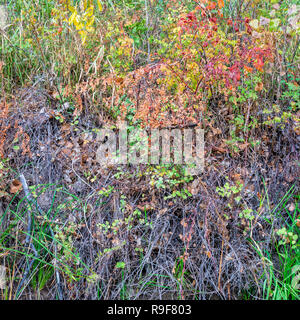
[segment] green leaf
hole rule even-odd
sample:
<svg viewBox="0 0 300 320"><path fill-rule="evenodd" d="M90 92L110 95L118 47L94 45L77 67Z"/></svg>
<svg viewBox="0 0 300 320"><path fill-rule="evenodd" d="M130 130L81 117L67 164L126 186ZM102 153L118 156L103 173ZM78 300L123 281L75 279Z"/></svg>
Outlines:
<svg viewBox="0 0 300 320"><path fill-rule="evenodd" d="M123 269L125 268L125 262L117 262L116 267L116 268Z"/></svg>

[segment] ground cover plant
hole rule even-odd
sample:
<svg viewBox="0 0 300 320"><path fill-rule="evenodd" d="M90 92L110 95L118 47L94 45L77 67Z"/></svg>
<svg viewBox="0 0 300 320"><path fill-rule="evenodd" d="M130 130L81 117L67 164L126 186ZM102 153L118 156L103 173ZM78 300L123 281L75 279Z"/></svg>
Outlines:
<svg viewBox="0 0 300 320"><path fill-rule="evenodd" d="M152 299L299 300L299 232L300 222L299 205L300 104L299 99L299 31L300 6L297 0L182 0L0 0L0 299L113 299L117 300ZM100 129L116 129L122 121L128 122L129 130L200 128L204 130L205 150L205 164L203 172L196 175L187 174L184 166L179 164L112 165L104 167L97 160L97 135Z"/></svg>

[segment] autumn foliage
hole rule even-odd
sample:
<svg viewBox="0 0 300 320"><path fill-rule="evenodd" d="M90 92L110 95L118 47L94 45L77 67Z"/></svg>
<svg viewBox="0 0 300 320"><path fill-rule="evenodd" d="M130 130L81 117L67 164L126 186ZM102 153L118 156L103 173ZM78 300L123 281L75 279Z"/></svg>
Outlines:
<svg viewBox="0 0 300 320"><path fill-rule="evenodd" d="M266 32L253 35L253 30L249 24L250 18L237 19L233 24L230 19L225 20L221 11L224 5L223 1L204 1L192 11L181 15L175 23L167 27L165 31L169 39L168 43L160 41L162 48L152 55L153 63L132 72L120 79L113 74L105 81L106 85L114 83L118 88L114 101L118 101L119 117L126 119L128 112L128 101L135 114L134 119L141 121L143 125L157 127L169 127L179 125L201 124L204 118L203 114L208 107L212 98L226 101L238 95L238 87L243 85L245 80L253 75L262 75L266 67L274 59L275 37L270 33ZM121 97L127 94L127 100L122 101ZM111 97L106 102L111 104Z"/></svg>

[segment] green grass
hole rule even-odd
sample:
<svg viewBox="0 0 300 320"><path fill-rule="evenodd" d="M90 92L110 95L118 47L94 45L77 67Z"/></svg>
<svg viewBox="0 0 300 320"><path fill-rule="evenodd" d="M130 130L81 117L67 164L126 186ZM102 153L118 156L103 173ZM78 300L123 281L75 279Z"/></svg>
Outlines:
<svg viewBox="0 0 300 320"><path fill-rule="evenodd" d="M267 300L299 300L299 295L300 263L299 238L300 235L299 226L299 197L296 186L293 185L271 212L271 219L267 219L267 221L272 227L272 238L271 249L262 249L264 244L253 243L253 239L250 240L257 253L260 257L264 268L263 279L263 284L261 294L262 299ZM279 219L282 224L281 228L284 227L290 232L298 236L298 240L294 246L290 243L282 243L273 227L274 223L274 219ZM294 204L294 209L291 205L291 200ZM269 200L267 196L267 201L269 204Z"/></svg>
<svg viewBox="0 0 300 320"><path fill-rule="evenodd" d="M40 291L49 283L52 281L56 270L69 281L77 281L82 278L89 278L89 275L93 273L90 269L79 257L72 245L70 235L62 223L57 222L62 209L67 210L68 206L80 206L81 202L77 198L61 187L56 187L53 193L52 204L47 213L42 213L35 202L28 202L26 197L19 200L16 206L12 205L18 195L13 198L11 203L0 218L0 227L1 231L0 242L0 251L8 253L5 259L5 263L10 271L11 276L9 282L16 285L10 287L19 286L14 298L18 298L27 286L31 285ZM17 263L23 260L25 262L23 268L27 266L31 265L27 278L23 283L18 275L19 273ZM31 188L31 193L37 197L55 185L41 185ZM35 249L37 254L35 255L24 242L24 238L28 236ZM32 227L29 234L26 232L28 222L26 218L30 213L32 220ZM62 195L72 197L57 205L57 197ZM2 298L7 299L12 293L3 292Z"/></svg>

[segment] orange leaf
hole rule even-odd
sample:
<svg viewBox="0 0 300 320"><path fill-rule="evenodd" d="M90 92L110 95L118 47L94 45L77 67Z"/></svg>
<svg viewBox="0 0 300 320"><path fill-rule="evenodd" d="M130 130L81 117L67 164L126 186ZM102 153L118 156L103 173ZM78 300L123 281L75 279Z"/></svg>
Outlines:
<svg viewBox="0 0 300 320"><path fill-rule="evenodd" d="M259 83L257 83L255 89L255 91L262 91L263 89L263 83L261 82Z"/></svg>
<svg viewBox="0 0 300 320"><path fill-rule="evenodd" d="M11 185L10 188L10 193L13 193L14 194L18 192L22 187L22 185L20 181L18 180L13 180Z"/></svg>
<svg viewBox="0 0 300 320"><path fill-rule="evenodd" d="M212 256L210 251L207 251L206 254L208 258L212 258L210 257Z"/></svg>
<svg viewBox="0 0 300 320"><path fill-rule="evenodd" d="M222 0L218 0L218 5L220 9L224 7L224 1Z"/></svg>
<svg viewBox="0 0 300 320"><path fill-rule="evenodd" d="M3 197L8 197L9 195L7 192L3 191L0 190L0 198Z"/></svg>
<svg viewBox="0 0 300 320"><path fill-rule="evenodd" d="M246 66L244 66L245 73L246 77L247 75L252 73L253 69L253 68Z"/></svg>
<svg viewBox="0 0 300 320"><path fill-rule="evenodd" d="M207 7L208 10L212 10L216 8L216 3L214 2L210 2L208 6Z"/></svg>
<svg viewBox="0 0 300 320"><path fill-rule="evenodd" d="M263 72L263 68L264 64L263 60L260 58L258 59L254 62L255 69L256 68L258 71Z"/></svg>

